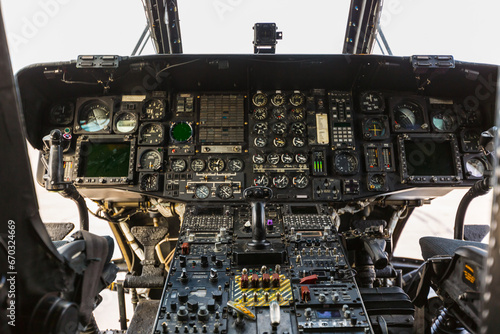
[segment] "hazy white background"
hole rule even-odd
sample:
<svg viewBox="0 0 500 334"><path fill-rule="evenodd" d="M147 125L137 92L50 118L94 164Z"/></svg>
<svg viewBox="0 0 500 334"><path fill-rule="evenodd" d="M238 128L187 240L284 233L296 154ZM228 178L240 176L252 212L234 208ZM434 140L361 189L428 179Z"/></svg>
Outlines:
<svg viewBox="0 0 500 334"><path fill-rule="evenodd" d="M146 24L142 3L138 0L0 0L14 72L25 66L35 63L70 60L82 54L105 54L130 55ZM178 0L184 53L253 53L253 24L257 22L275 22L285 38L277 44L277 53L341 53L350 1L315 0L311 1L284 0L278 1L250 0ZM442 0L385 0L381 24L394 55L433 54L453 54L457 60L500 64L500 43L498 43L500 2L494 0L474 1ZM417 209L410 221L397 251L398 255L419 257L418 236L431 234L451 237L456 208L461 197L466 191L456 191L449 195L434 201L432 205ZM78 224L76 210L71 203L55 194L49 194L42 188L37 186L42 219L46 221L71 221ZM97 318L101 328L119 328L116 295L105 292L103 304L98 309ZM489 222L491 211L491 195L473 201L467 216L468 223L482 223ZM98 234L111 234L105 223L92 219L91 230ZM155 53L149 42L142 54ZM37 153L31 152L31 157L36 159ZM381 53L376 45L374 53ZM131 318L130 307L127 313Z"/></svg>

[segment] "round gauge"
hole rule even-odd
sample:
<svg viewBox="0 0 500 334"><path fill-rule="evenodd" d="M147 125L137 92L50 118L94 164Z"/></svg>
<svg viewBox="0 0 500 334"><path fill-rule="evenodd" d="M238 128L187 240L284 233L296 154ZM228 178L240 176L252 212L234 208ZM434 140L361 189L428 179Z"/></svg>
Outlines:
<svg viewBox="0 0 500 334"><path fill-rule="evenodd" d="M290 103L294 106L299 106L304 103L304 101L305 99L303 94L299 93L295 93L291 95L290 99Z"/></svg>
<svg viewBox="0 0 500 334"><path fill-rule="evenodd" d="M269 182L269 178L265 175L261 174L263 175L256 175L254 179L254 185L257 186L261 186L265 187L268 186Z"/></svg>
<svg viewBox="0 0 500 334"><path fill-rule="evenodd" d="M140 160L139 168L143 169L152 170L158 170L161 168L162 164L162 159L161 155L158 151L154 150L146 150L141 156L139 162Z"/></svg>
<svg viewBox="0 0 500 334"><path fill-rule="evenodd" d="M205 199L209 197L210 193L210 189L205 185L198 185L195 190L195 196L199 199Z"/></svg>
<svg viewBox="0 0 500 334"><path fill-rule="evenodd" d="M225 161L219 158L212 158L208 160L208 166L209 170L213 172L218 172L216 173L223 171L225 167Z"/></svg>
<svg viewBox="0 0 500 334"><path fill-rule="evenodd" d="M380 174L373 174L368 177L368 190L371 191L383 191L385 188L386 181L384 176Z"/></svg>
<svg viewBox="0 0 500 334"><path fill-rule="evenodd" d="M385 107L384 100L381 94L374 92L366 92L360 95L360 107L363 112L381 112L383 111Z"/></svg>
<svg viewBox="0 0 500 334"><path fill-rule="evenodd" d="M282 107L278 107L273 109L273 117L278 120L283 120L286 116L286 109Z"/></svg>
<svg viewBox="0 0 500 334"><path fill-rule="evenodd" d="M292 141L292 143L294 147L298 147L299 148L304 146L305 144L305 139L301 137L294 137Z"/></svg>
<svg viewBox="0 0 500 334"><path fill-rule="evenodd" d="M483 177L485 170L486 172L486 167L485 163L481 159L475 158L470 158L466 163L465 167L467 175L471 177L475 177L479 178Z"/></svg>
<svg viewBox="0 0 500 334"><path fill-rule="evenodd" d="M158 99L155 98L148 101L144 104L143 111L141 117L142 119L149 120L160 120L164 118L165 114L166 107L166 103L164 100Z"/></svg>
<svg viewBox="0 0 500 334"><path fill-rule="evenodd" d="M272 153L268 155L267 158L268 163L275 165L279 163L280 159L280 158L279 154L275 153Z"/></svg>
<svg viewBox="0 0 500 334"><path fill-rule="evenodd" d="M347 151L342 151L335 155L334 162L334 167L336 171L340 174L344 174L344 175L357 173L358 165L358 160L354 153Z"/></svg>
<svg viewBox="0 0 500 334"><path fill-rule="evenodd" d="M265 108L257 108L256 110L255 108L253 115L254 119L259 120L265 120L267 117L267 109Z"/></svg>
<svg viewBox="0 0 500 334"><path fill-rule="evenodd" d="M412 102L403 102L398 104L394 108L394 126L395 130L425 130L428 126L425 122L423 111L421 107L417 104Z"/></svg>
<svg viewBox="0 0 500 334"><path fill-rule="evenodd" d="M480 142L479 144L480 136L480 132L476 130L472 130L470 129L462 132L461 136L461 140L462 150L465 152L476 152L480 151Z"/></svg>
<svg viewBox="0 0 500 334"><path fill-rule="evenodd" d="M146 174L142 176L140 184L140 189L144 191L158 191L158 186L159 182L158 181L159 175L157 174Z"/></svg>
<svg viewBox="0 0 500 334"><path fill-rule="evenodd" d="M285 123L281 122L278 122L272 125L272 130L275 134L279 135L283 135L286 131L287 130L287 126Z"/></svg>
<svg viewBox="0 0 500 334"><path fill-rule="evenodd" d="M172 171L177 172L175 173L180 173L186 170L187 166L187 164L185 160L183 159L173 159L171 162L171 167Z"/></svg>
<svg viewBox="0 0 500 334"><path fill-rule="evenodd" d="M301 121L304 119L305 115L305 113L303 109L301 108L293 108L291 111L291 118L296 121Z"/></svg>
<svg viewBox="0 0 500 334"><path fill-rule="evenodd" d="M87 132L96 132L109 129L110 119L110 108L106 104L102 102L97 100L93 100L84 105L81 109L79 113L78 125L82 128L81 129Z"/></svg>
<svg viewBox="0 0 500 334"><path fill-rule="evenodd" d="M294 176L292 182L295 187L301 189L305 188L308 185L309 181L306 175L301 174L301 175Z"/></svg>
<svg viewBox="0 0 500 334"><path fill-rule="evenodd" d="M267 123L261 122L254 124L254 132L260 135L265 134L267 132L268 128Z"/></svg>
<svg viewBox="0 0 500 334"><path fill-rule="evenodd" d="M49 116L49 120L52 125L67 125L73 121L74 111L74 107L73 103L67 102L54 105L50 110Z"/></svg>
<svg viewBox="0 0 500 334"><path fill-rule="evenodd" d="M286 145L286 141L285 139L280 137L277 137L273 139L273 142L274 146L280 148L285 146Z"/></svg>
<svg viewBox="0 0 500 334"><path fill-rule="evenodd" d="M201 172L205 169L206 165L205 161L201 159L195 159L191 161L191 170L195 172Z"/></svg>
<svg viewBox="0 0 500 334"><path fill-rule="evenodd" d="M267 144L267 139L263 137L256 137L254 140L254 145L257 147L265 147Z"/></svg>
<svg viewBox="0 0 500 334"><path fill-rule="evenodd" d="M285 99L284 95L280 93L276 93L271 99L271 103L275 106L280 106L284 104L285 100Z"/></svg>
<svg viewBox="0 0 500 334"><path fill-rule="evenodd" d="M452 132L456 130L458 124L455 115L449 112L441 112L434 114L432 117L432 124L437 131L450 132Z"/></svg>
<svg viewBox="0 0 500 334"><path fill-rule="evenodd" d="M294 159L293 155L289 153L285 153L281 155L281 161L286 164L288 164L293 163Z"/></svg>
<svg viewBox="0 0 500 334"><path fill-rule="evenodd" d="M231 186L227 184L221 184L217 189L217 196L221 198L222 199L230 199L233 195L233 190Z"/></svg>
<svg viewBox="0 0 500 334"><path fill-rule="evenodd" d="M273 177L273 184L276 188L283 189L287 187L289 183L289 180L287 176L285 175L280 175Z"/></svg>
<svg viewBox="0 0 500 334"><path fill-rule="evenodd" d="M252 99L253 104L258 107L261 107L267 104L268 98L267 100L267 95L261 92L259 92L255 94Z"/></svg>
<svg viewBox="0 0 500 334"><path fill-rule="evenodd" d="M138 117L135 113L127 111L121 111L115 116L114 121L114 128L115 132L122 133L130 133L135 131L138 125Z"/></svg>
<svg viewBox="0 0 500 334"><path fill-rule="evenodd" d="M190 124L186 122L178 122L171 126L170 132L171 138L176 142L186 142L191 139L193 134L193 130Z"/></svg>
<svg viewBox="0 0 500 334"><path fill-rule="evenodd" d="M302 164L306 163L308 159L306 155L302 153L297 153L295 156L295 160L297 163L301 163Z"/></svg>
<svg viewBox="0 0 500 334"><path fill-rule="evenodd" d="M162 145L164 138L164 128L162 124L156 123L145 123L141 125L139 130L138 141L140 145Z"/></svg>
<svg viewBox="0 0 500 334"><path fill-rule="evenodd" d="M305 124L300 122L296 122L291 125L291 131L296 135L304 135L306 131L306 126Z"/></svg>
<svg viewBox="0 0 500 334"><path fill-rule="evenodd" d="M383 120L379 118L371 118L367 120L366 120L364 124L364 131L365 137L367 137L373 139L383 138L386 134L386 129L385 124Z"/></svg>
<svg viewBox="0 0 500 334"><path fill-rule="evenodd" d="M234 159L230 159L228 163L228 169L232 172L241 172L244 168L244 164L242 160L237 158L232 158Z"/></svg>
<svg viewBox="0 0 500 334"><path fill-rule="evenodd" d="M252 158L252 161L256 164L263 164L265 161L265 156L261 154L254 154Z"/></svg>

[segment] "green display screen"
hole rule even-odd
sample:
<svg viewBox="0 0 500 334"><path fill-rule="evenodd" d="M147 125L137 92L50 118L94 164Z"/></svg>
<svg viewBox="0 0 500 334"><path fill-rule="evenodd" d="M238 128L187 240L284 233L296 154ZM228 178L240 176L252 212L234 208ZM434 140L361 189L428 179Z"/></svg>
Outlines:
<svg viewBox="0 0 500 334"><path fill-rule="evenodd" d="M86 142L82 144L80 152L81 162L80 177L127 177L129 169L130 149L130 143L126 142L112 143L100 143Z"/></svg>
<svg viewBox="0 0 500 334"><path fill-rule="evenodd" d="M172 126L171 133L171 135L174 140L178 142L184 142L188 140L192 137L192 129L190 125L184 122L180 122Z"/></svg>

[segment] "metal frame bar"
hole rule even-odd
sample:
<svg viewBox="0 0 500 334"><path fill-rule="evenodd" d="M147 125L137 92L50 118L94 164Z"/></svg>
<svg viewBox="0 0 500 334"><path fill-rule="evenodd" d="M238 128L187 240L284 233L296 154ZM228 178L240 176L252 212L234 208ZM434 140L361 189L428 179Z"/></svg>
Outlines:
<svg viewBox="0 0 500 334"><path fill-rule="evenodd" d="M182 53L182 45L180 29L180 22L178 12L177 0L145 0L144 7L145 10L151 37L153 41L157 54L167 54Z"/></svg>
<svg viewBox="0 0 500 334"><path fill-rule="evenodd" d="M343 49L343 54L369 54L372 52L380 16L382 8L382 0L351 0L351 2L346 31Z"/></svg>

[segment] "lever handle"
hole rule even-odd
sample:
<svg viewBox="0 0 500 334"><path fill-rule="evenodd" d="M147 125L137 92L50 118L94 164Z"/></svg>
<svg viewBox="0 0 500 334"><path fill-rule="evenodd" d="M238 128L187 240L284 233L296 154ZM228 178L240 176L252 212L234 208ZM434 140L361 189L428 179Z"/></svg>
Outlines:
<svg viewBox="0 0 500 334"><path fill-rule="evenodd" d="M384 250L386 245L386 241L382 239L378 239L367 237L362 237L362 242L363 240L365 250L366 250L373 262L376 269L381 269L385 268L388 264L388 260L387 255Z"/></svg>

